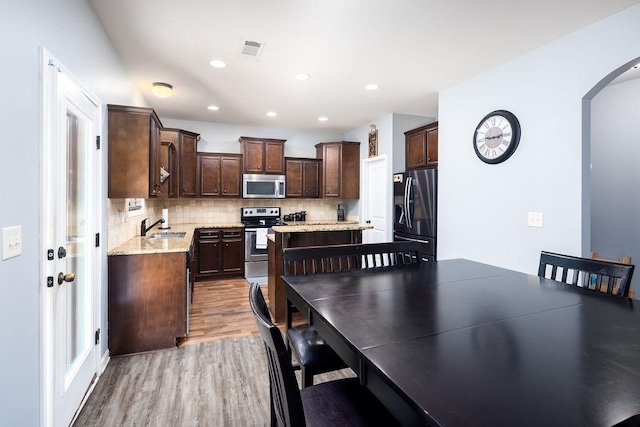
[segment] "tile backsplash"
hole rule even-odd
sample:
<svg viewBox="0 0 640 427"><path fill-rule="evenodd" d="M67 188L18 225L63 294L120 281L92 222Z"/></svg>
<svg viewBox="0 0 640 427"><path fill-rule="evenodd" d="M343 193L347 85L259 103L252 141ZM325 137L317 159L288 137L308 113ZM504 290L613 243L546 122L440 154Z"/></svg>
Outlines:
<svg viewBox="0 0 640 427"><path fill-rule="evenodd" d="M240 208L246 206L280 206L282 215L304 210L308 221L329 220L336 220L336 208L338 203L344 205L344 200L340 199L230 199L226 200L214 199L198 199L178 198L176 199L147 199L140 216L128 218L126 212L125 199L108 199L108 250L115 248L135 236L140 234L140 224L143 219L149 218L148 223L152 223L161 217L163 208L169 208L169 224L192 223L240 223ZM359 220L349 216L348 220Z"/></svg>

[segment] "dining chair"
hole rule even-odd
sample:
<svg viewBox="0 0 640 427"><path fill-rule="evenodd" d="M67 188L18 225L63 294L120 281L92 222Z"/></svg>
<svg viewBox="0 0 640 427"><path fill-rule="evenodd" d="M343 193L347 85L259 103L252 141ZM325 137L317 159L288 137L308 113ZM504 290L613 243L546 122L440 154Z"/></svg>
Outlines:
<svg viewBox="0 0 640 427"><path fill-rule="evenodd" d="M268 362L270 389L270 406L271 426L285 426L289 427L308 426L375 426L379 425L390 426L399 424L366 387L362 386L357 378L347 378L323 383L300 390L296 380L289 353L285 346L281 332L272 322L263 294L258 283L252 283L250 287L249 300L260 334L264 342Z"/></svg>
<svg viewBox="0 0 640 427"><path fill-rule="evenodd" d="M590 258L593 259L604 261L613 262L618 262L624 264L632 264L632 260L631 256L622 256L617 260L610 259L599 257L597 252L591 250L590 254ZM634 298L634 289L630 287L628 294L629 299L630 298Z"/></svg>
<svg viewBox="0 0 640 427"><path fill-rule="evenodd" d="M541 251L538 276L558 281L596 291L618 296L627 297L634 269L634 265L623 264L618 262L606 261L578 257Z"/></svg>
<svg viewBox="0 0 640 427"><path fill-rule="evenodd" d="M283 250L285 276L335 272L365 268L377 268L381 267L416 263L420 262L420 244L416 242L402 242L368 244L332 245L294 248L287 248ZM287 347L293 351L301 372L301 380L303 389L313 384L313 377L318 374L345 368L346 364L324 340L312 325L299 325L292 328L292 313L296 310L287 300L286 324Z"/></svg>

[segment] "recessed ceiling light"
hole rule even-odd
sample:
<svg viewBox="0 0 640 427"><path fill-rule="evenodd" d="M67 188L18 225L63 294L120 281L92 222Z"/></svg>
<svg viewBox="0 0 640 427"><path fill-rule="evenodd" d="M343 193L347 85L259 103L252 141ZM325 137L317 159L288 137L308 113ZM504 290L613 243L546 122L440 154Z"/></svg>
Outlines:
<svg viewBox="0 0 640 427"><path fill-rule="evenodd" d="M297 73L299 74L295 74L295 78L299 80L306 80L310 79L310 75L305 73Z"/></svg>
<svg viewBox="0 0 640 427"><path fill-rule="evenodd" d="M172 94L172 85L168 84L169 83L158 82L154 82L152 85L152 93L157 96L162 98L166 98L171 96Z"/></svg>
<svg viewBox="0 0 640 427"><path fill-rule="evenodd" d="M219 107L215 105L211 105L207 107L209 110L215 111L218 111L219 109Z"/></svg>
<svg viewBox="0 0 640 427"><path fill-rule="evenodd" d="M272 111L270 112L269 113L268 111L267 116L272 117L276 117L277 115L277 113Z"/></svg>
<svg viewBox="0 0 640 427"><path fill-rule="evenodd" d="M319 117L318 120L322 122L324 122L328 121L328 118L323 116L321 117Z"/></svg>
<svg viewBox="0 0 640 427"><path fill-rule="evenodd" d="M214 60L210 61L210 65L213 67L218 68L222 68L226 67L226 63L224 61L215 59L217 60Z"/></svg>
<svg viewBox="0 0 640 427"><path fill-rule="evenodd" d="M371 84L367 84L365 87L366 90L373 91L379 89L379 85L372 83Z"/></svg>

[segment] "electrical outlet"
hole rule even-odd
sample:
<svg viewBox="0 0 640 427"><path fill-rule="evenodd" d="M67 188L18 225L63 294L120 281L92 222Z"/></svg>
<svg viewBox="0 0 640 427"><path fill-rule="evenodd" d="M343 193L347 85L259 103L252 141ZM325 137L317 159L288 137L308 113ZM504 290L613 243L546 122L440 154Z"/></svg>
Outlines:
<svg viewBox="0 0 640 427"><path fill-rule="evenodd" d="M12 227L7 227L3 228L3 252L2 259L4 260L15 257L21 255L22 251L22 243L21 226L14 226Z"/></svg>
<svg viewBox="0 0 640 427"><path fill-rule="evenodd" d="M529 212L528 215L528 225L529 227L533 227L542 228L543 226L543 213L535 212Z"/></svg>

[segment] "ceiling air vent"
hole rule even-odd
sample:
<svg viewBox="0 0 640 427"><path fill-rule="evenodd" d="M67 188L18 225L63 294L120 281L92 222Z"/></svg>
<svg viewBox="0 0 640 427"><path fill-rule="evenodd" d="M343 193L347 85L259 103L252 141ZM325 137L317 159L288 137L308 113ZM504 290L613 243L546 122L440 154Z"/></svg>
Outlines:
<svg viewBox="0 0 640 427"><path fill-rule="evenodd" d="M243 57L253 58L257 61L260 56L264 47L264 43L250 40L244 40L243 42L241 54Z"/></svg>

